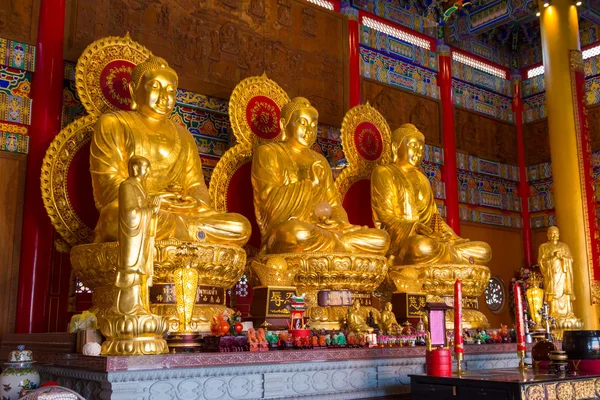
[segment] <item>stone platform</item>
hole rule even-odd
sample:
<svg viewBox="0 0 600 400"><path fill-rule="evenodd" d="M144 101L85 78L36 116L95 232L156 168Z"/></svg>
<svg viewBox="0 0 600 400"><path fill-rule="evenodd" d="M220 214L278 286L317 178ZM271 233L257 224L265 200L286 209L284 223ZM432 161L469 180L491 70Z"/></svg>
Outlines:
<svg viewBox="0 0 600 400"><path fill-rule="evenodd" d="M408 374L425 373L425 347L409 348L378 348L303 350L227 353L172 354L156 356L115 357L93 357L71 354L57 355L52 363L38 365L43 381L56 380L62 385L77 391L87 399L150 400L191 399L229 399L298 398L310 395L312 399L349 399L408 394L410 390ZM516 367L518 363L514 344L465 345L465 370L474 370Z"/></svg>

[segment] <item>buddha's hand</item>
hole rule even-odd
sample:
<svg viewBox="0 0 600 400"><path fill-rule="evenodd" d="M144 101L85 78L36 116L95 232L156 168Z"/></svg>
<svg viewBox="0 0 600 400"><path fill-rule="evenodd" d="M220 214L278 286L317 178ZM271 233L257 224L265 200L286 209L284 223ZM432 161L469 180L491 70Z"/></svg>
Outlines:
<svg viewBox="0 0 600 400"><path fill-rule="evenodd" d="M318 160L311 165L310 170L310 178L314 187L318 186L323 179L324 173L324 169L322 165Z"/></svg>
<svg viewBox="0 0 600 400"><path fill-rule="evenodd" d="M159 197L154 197L152 198L151 199L150 204L153 216L154 215L158 215L158 214L160 210L161 202L161 198Z"/></svg>
<svg viewBox="0 0 600 400"><path fill-rule="evenodd" d="M418 221L415 225L415 229L416 233L422 235L430 237L434 237L435 235L434 231L428 226Z"/></svg>

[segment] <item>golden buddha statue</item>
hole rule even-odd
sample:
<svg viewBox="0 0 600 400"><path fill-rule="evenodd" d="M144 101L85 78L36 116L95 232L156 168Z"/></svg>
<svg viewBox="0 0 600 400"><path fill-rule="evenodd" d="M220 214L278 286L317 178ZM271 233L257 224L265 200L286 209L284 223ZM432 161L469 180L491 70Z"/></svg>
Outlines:
<svg viewBox="0 0 600 400"><path fill-rule="evenodd" d="M261 230L263 254L273 254L303 252L354 252L366 254L385 255L389 246L389 235L384 231L351 225L341 203L328 162L324 157L311 149L316 138L318 121L318 112L307 99L298 97L286 104L281 111L280 126L284 135L282 141L263 144L254 151L252 166L252 181L254 192L254 204L258 224Z"/></svg>
<svg viewBox="0 0 600 400"><path fill-rule="evenodd" d="M559 229L555 226L551 226L547 232L548 242L540 245L538 253L538 263L544 279L544 288L546 300L550 307L550 316L555 318L557 329L580 329L583 325L582 321L575 316L572 307L572 302L575 298L573 287L573 259L568 245L559 241L560 236Z"/></svg>
<svg viewBox="0 0 600 400"><path fill-rule="evenodd" d="M383 334L392 334L399 330L399 325L397 322L395 315L392 311L392 303L387 302L384 307L384 311L382 311L381 316L381 321L380 323Z"/></svg>
<svg viewBox="0 0 600 400"><path fill-rule="evenodd" d="M366 322L361 310L360 302L358 300L354 300L351 307L348 310L346 321L347 327L349 331L358 334L369 332L369 333L373 331L373 328L369 327Z"/></svg>
<svg viewBox="0 0 600 400"><path fill-rule="evenodd" d="M95 203L101 215L95 230L95 243L116 241L118 237L119 216L118 211L118 199L119 185L126 180L129 160L136 155L145 157L151 163L154 173L148 177L146 185L148 194L162 199L162 204L157 216L156 240L174 239L243 246L249 238L251 231L250 223L246 218L238 214L216 212L212 209L202 171L201 161L193 136L185 128L168 119L174 109L178 77L164 59L152 56L133 69L130 89L133 111L120 111L103 114L96 123L91 145L90 165Z"/></svg>
<svg viewBox="0 0 600 400"><path fill-rule="evenodd" d="M527 289L526 294L527 301L529 306L530 314L530 319L535 323L536 329L543 329L542 322L542 318L538 311L542 309L544 301L544 290L540 288L541 279L538 273L532 272L530 279L531 286Z"/></svg>
<svg viewBox="0 0 600 400"><path fill-rule="evenodd" d="M376 167L371 175L371 194L375 225L390 233L391 243L389 254L395 256L397 265L434 264L450 263L455 264L486 264L491 258L491 249L488 244L461 238L442 220L436 205L429 181L421 169L424 145L424 136L413 124L405 124L391 133L393 163Z"/></svg>

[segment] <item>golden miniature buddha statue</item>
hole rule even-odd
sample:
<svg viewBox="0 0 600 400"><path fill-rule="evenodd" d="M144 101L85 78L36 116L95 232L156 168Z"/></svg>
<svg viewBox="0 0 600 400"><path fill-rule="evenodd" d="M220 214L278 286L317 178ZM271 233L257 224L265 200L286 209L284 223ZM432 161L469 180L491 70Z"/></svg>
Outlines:
<svg viewBox="0 0 600 400"><path fill-rule="evenodd" d="M150 309L148 287L152 283L154 242L156 226L156 220L160 207L160 197L150 198L147 194L145 184L150 171L150 163L146 158L139 156L134 156L129 159L129 177L120 184L118 196L119 206L119 259L117 269L116 285L118 289L115 299L115 306L120 314L131 314L148 313Z"/></svg>
<svg viewBox="0 0 600 400"><path fill-rule="evenodd" d="M263 144L256 149L253 156L252 171L252 181L254 192L254 204L258 224L261 230L263 254L273 254L303 252L335 252L340 251L355 252L378 255L385 255L389 246L389 235L384 231L351 225L341 203L338 191L335 186L329 164L324 157L311 149L316 138L318 121L318 112L307 99L298 97L286 104L281 111L280 125L284 136L282 141Z"/></svg>
<svg viewBox="0 0 600 400"><path fill-rule="evenodd" d="M392 304L389 302L387 302L384 307L384 311L382 311L381 316L381 327L383 334L392 334L399 330L399 325L393 312L392 311Z"/></svg>
<svg viewBox="0 0 600 400"><path fill-rule="evenodd" d="M542 324L542 317L538 311L542 309L544 301L544 290L539 287L541 282L541 278L538 273L532 272L530 279L531 286L527 289L526 294L527 301L529 306L530 314L530 319L535 323L536 329L543 329Z"/></svg>
<svg viewBox="0 0 600 400"><path fill-rule="evenodd" d="M178 77L164 59L153 56L133 69L130 89L133 111L120 111L103 114L96 124L91 145L90 165L95 203L101 215L95 230L95 243L114 241L118 239L119 216L118 211L118 198L119 186L127 177L127 164L134 155L146 157L151 164L154 172L147 180L146 186L149 195L162 198L162 205L157 217L156 240L173 239L243 246L249 238L251 230L249 220L238 214L216 212L211 208L207 188L203 177L201 161L193 136L185 128L168 119L174 109Z"/></svg>
<svg viewBox="0 0 600 400"><path fill-rule="evenodd" d="M347 327L349 331L358 334L368 332L372 332L373 328L369 327L366 322L361 310L360 302L358 300L354 300L351 307L348 310L346 321Z"/></svg>
<svg viewBox="0 0 600 400"><path fill-rule="evenodd" d="M397 265L434 264L450 263L455 264L486 264L491 258L491 249L488 244L461 238L442 220L437 208L429 181L420 168L423 156L424 142L424 135L413 124L405 124L391 133L393 163L376 167L371 175L371 197L375 225L390 233L391 243L389 254L395 256Z"/></svg>
<svg viewBox="0 0 600 400"><path fill-rule="evenodd" d="M538 263L544 279L544 288L546 300L550 307L550 316L554 317L556 321L556 325L558 329L570 328L575 329L581 329L582 323L575 315L572 308L572 302L575 298L573 283L573 259L568 245L559 241L560 236L559 229L552 225L547 232L548 242L540 245L538 253Z"/></svg>

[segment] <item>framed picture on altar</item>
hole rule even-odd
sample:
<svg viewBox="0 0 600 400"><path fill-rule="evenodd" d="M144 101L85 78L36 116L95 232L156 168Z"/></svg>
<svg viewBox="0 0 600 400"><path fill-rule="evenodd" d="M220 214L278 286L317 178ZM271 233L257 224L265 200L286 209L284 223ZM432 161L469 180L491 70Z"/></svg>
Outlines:
<svg viewBox="0 0 600 400"><path fill-rule="evenodd" d="M428 314L429 329L431 338L431 346L447 346L446 327L446 311L452 308L442 302L436 303L428 302L425 308Z"/></svg>

